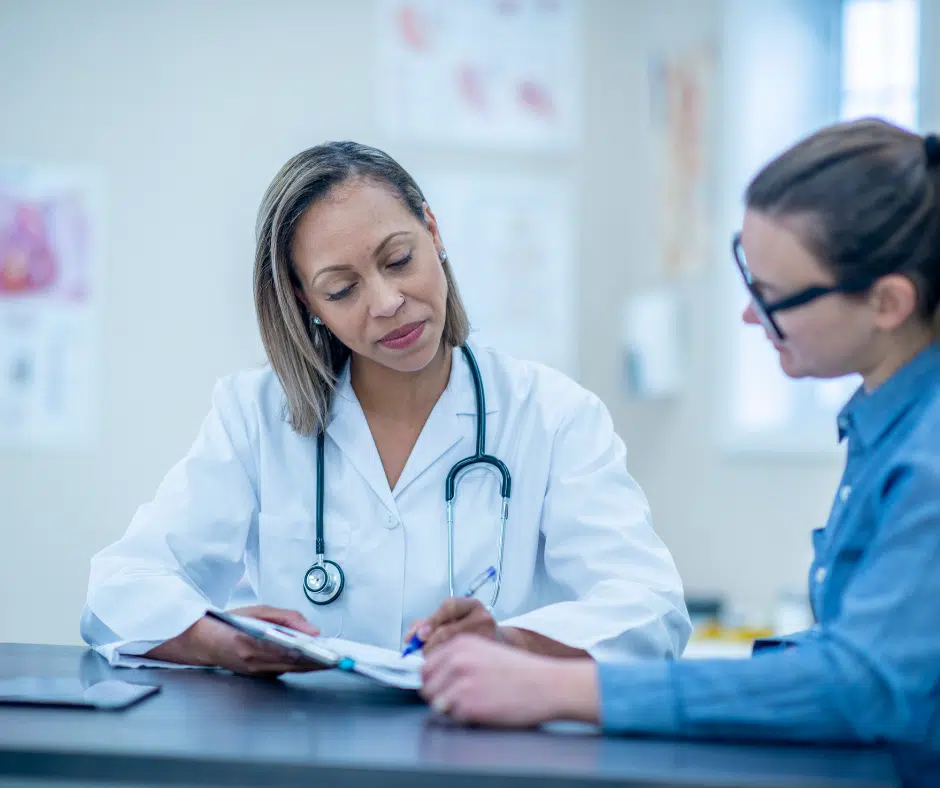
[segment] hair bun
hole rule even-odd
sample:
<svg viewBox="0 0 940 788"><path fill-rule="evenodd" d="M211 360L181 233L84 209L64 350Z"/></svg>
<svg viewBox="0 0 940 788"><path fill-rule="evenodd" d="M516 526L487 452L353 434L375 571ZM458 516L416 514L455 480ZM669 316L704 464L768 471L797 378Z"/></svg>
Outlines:
<svg viewBox="0 0 940 788"><path fill-rule="evenodd" d="M930 133L925 136L924 141L924 149L926 157L927 165L929 167L940 165L940 138L936 134Z"/></svg>

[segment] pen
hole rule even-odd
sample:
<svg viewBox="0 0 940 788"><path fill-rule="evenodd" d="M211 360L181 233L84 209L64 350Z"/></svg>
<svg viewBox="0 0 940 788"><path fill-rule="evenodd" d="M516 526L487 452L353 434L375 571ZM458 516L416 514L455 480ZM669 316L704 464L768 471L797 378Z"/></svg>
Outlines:
<svg viewBox="0 0 940 788"><path fill-rule="evenodd" d="M496 572L495 567L491 566L473 580L464 596L466 598L470 598L474 596L485 583L495 578ZM411 638L402 653L403 658L421 649L424 645L424 641L420 638L416 632Z"/></svg>

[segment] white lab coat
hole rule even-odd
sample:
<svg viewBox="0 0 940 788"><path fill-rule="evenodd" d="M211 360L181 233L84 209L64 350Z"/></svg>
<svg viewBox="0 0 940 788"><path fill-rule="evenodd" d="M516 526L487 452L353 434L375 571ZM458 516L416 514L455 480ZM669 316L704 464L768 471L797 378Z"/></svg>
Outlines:
<svg viewBox="0 0 940 788"><path fill-rule="evenodd" d="M325 441L325 556L341 564L347 580L341 597L327 606L313 606L303 594L303 577L314 559L316 440L296 434L285 420L285 396L270 367L222 378L214 390L212 408L187 456L168 473L152 501L139 509L124 536L92 558L87 601L81 625L83 639L117 664L183 632L210 608L226 608L239 579L246 575L260 603L301 611L324 634L397 649L410 622L431 614L448 595L444 483L450 466L474 452L476 411L472 379L463 354L455 350L448 385L429 417L394 489L390 490L375 444L346 372L339 381ZM503 625L525 628L590 652L597 658L679 657L691 632L680 579L671 556L652 528L647 500L625 467L626 450L600 400L556 370L515 359L473 343L486 394L487 451L505 461L513 477L504 554L502 586L493 616ZM455 568L457 593L497 558L500 504L498 474L482 468L469 471L459 482L455 510ZM490 583L478 595L487 602L493 589Z"/></svg>

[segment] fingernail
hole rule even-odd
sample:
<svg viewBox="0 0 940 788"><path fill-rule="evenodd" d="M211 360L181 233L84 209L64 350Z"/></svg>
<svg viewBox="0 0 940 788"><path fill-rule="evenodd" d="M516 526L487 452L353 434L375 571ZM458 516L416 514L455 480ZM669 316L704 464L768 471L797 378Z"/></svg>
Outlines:
<svg viewBox="0 0 940 788"><path fill-rule="evenodd" d="M417 633L419 638L426 642L431 633L431 627L427 625L424 625L419 628Z"/></svg>

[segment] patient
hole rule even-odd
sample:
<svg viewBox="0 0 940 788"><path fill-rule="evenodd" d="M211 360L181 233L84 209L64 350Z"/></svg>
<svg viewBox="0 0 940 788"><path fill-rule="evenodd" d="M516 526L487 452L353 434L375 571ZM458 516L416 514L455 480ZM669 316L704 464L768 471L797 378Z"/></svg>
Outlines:
<svg viewBox="0 0 940 788"><path fill-rule="evenodd" d="M838 416L838 436L848 444L843 480L825 528L813 533L815 557L810 573L810 595L817 624L810 630L773 643L758 643L753 659L737 661L651 661L622 664L553 660L466 636L453 640L427 659L423 693L436 709L459 721L525 726L561 718L600 723L607 732L814 742L887 743L907 784L922 785L940 773L940 725L937 718L940 669L940 307L940 140L931 134L927 139L875 119L826 127L780 155L759 172L747 189L743 226L733 245L734 258L752 298L742 320L763 330L777 352L782 370L791 378L831 378L856 373L863 383Z"/></svg>

